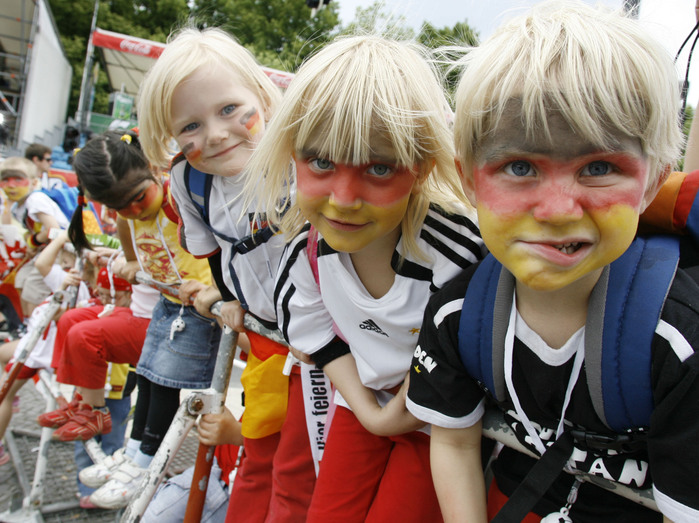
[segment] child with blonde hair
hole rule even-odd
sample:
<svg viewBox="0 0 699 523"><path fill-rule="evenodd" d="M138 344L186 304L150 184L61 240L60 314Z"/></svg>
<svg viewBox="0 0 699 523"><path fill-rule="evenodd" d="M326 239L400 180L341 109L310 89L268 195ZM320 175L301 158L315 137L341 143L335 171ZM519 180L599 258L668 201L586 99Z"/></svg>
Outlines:
<svg viewBox="0 0 699 523"><path fill-rule="evenodd" d="M59 207L48 195L38 189L41 188L38 168L32 161L21 157L11 157L0 163L0 186L11 203L11 210L13 216L26 230L27 255L30 259L19 269L15 277L15 285L20 295L24 315L29 316L34 307L51 294L51 290L45 283L41 275L34 265L33 259L41 249L49 243L49 233L51 229L66 229L70 223Z"/></svg>
<svg viewBox="0 0 699 523"><path fill-rule="evenodd" d="M248 166L263 177L246 180L246 195L259 201L269 220L285 232L289 241L278 273L275 293L278 322L290 345L325 371L337 389L334 412L307 521L439 521L439 509L429 473L429 437L422 424L405 410L406 377L429 295L482 256L482 245L472 211L466 204L455 167L447 118L448 107L442 88L420 45L374 36L343 37L324 48L302 65ZM286 198L287 206L277 205Z"/></svg>
<svg viewBox="0 0 699 523"><path fill-rule="evenodd" d="M490 38L466 54L463 74L456 95L455 134L456 152L465 191L477 209L483 239L491 254L430 299L419 341L422 351L413 358L407 404L410 411L432 426L432 473L445 520L454 521L645 521L697 521L699 517L698 449L699 429L697 273L683 270L680 252L696 255L696 246L665 236L637 236L638 216L649 206L677 159L683 138L678 123L679 93L676 71L666 51L635 21L617 13L576 2L546 2L500 27ZM481 421L487 403L500 411L524 452L506 446L495 458L487 505L480 459ZM652 489L659 513L595 485L598 477L644 491Z"/></svg>
<svg viewBox="0 0 699 523"><path fill-rule="evenodd" d="M188 28L174 34L163 53L144 80L139 97L139 121L144 151L153 164L169 164L175 152L170 149L173 139L182 153L172 161L171 172L172 191L181 217L180 240L183 247L198 258L208 258L217 288L191 288L190 292L198 291L193 303L202 314L207 314L211 304L222 297L225 302L220 313L225 324L243 332L243 314L251 314L269 329L277 329L273 295L273 285L284 242L267 227L264 216L254 220L253 216L260 208L253 201L244 206L239 196L245 180L258 182L256 171L244 172L245 167L279 102L280 93L249 52L226 33L218 29L199 30ZM241 427L229 413L203 416L204 423L223 423L222 432L229 432L232 439L241 430L244 437L244 456L233 483L227 519L246 521L304 521L316 477L304 420L300 375L296 365L288 378L282 372L288 353L288 348L249 331L250 350L241 380L245 396L245 408Z"/></svg>

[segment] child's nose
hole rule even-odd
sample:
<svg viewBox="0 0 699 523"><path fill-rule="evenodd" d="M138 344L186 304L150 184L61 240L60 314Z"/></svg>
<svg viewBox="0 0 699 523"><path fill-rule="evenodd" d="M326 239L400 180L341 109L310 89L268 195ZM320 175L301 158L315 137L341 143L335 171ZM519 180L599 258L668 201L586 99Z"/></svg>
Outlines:
<svg viewBox="0 0 699 523"><path fill-rule="evenodd" d="M217 124L210 124L208 132L207 139L210 144L217 144L224 140L228 135L228 131L225 125Z"/></svg>
<svg viewBox="0 0 699 523"><path fill-rule="evenodd" d="M344 208L355 209L361 206L363 185L351 172L343 172L343 170L339 168L333 176L333 182L330 197L330 203L335 206Z"/></svg>
<svg viewBox="0 0 699 523"><path fill-rule="evenodd" d="M583 215L583 209L580 203L580 196L574 187L566 186L556 185L552 187L548 186L545 190L541 190L538 198L533 210L533 215L536 220L544 222L557 223L566 223L581 219Z"/></svg>

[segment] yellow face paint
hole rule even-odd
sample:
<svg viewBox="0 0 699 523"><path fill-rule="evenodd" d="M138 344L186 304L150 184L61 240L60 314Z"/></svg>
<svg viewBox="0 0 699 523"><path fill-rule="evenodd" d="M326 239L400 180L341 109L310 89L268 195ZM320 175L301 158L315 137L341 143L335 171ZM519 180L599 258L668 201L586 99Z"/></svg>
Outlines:
<svg viewBox="0 0 699 523"><path fill-rule="evenodd" d="M589 273L606 266L624 253L634 238L638 221L638 211L627 204L617 204L604 208L592 209L579 221L563 226L554 226L536 221L531 215L512 215L506 216L492 212L484 205L478 205L479 224L483 239L493 255L522 283L535 290L550 291L563 288Z"/></svg>
<svg viewBox="0 0 699 523"><path fill-rule="evenodd" d="M353 206L342 206L329 197L310 198L299 192L297 196L298 205L306 219L314 226L333 249L341 252L356 253L370 245L375 246L377 242L391 242L395 245L396 237L393 233L397 231L406 212L409 200L409 194L389 205L381 206L375 206L368 203L359 201Z"/></svg>

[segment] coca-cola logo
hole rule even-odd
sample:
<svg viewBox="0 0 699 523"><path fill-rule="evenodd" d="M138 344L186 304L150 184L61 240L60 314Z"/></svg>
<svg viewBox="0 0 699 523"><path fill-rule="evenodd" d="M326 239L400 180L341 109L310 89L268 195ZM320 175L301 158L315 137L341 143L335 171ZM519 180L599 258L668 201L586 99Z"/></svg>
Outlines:
<svg viewBox="0 0 699 523"><path fill-rule="evenodd" d="M120 44L120 48L125 51L146 56L151 53L151 46L145 43L127 40L122 40Z"/></svg>

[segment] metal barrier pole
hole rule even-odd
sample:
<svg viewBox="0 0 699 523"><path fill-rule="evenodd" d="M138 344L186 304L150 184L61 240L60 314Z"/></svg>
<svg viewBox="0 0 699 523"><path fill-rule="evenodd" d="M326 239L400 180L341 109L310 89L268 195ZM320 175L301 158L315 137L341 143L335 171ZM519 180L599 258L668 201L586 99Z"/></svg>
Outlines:
<svg viewBox="0 0 699 523"><path fill-rule="evenodd" d="M0 403L4 400L10 388L16 379L28 357L35 347L37 342L44 332L61 306L63 295L63 291L58 291L53 294L49 303L36 329L27 334L28 340L26 344L20 352L0 389Z"/></svg>

